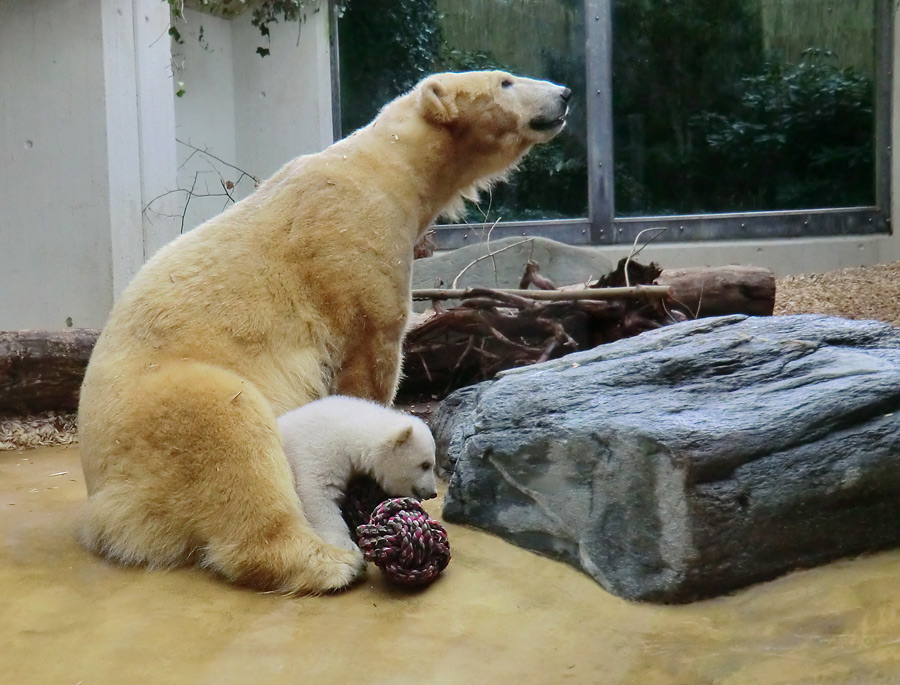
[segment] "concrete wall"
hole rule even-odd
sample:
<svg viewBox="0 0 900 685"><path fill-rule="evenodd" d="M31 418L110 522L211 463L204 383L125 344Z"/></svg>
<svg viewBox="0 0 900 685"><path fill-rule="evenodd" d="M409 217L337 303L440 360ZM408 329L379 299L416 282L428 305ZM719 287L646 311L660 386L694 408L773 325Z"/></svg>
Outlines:
<svg viewBox="0 0 900 685"><path fill-rule="evenodd" d="M140 212L144 198L160 191L174 172L174 145L158 137L159 125L172 110L170 98L152 102L159 92L145 81L152 69L168 69L168 47L155 48L149 43L165 30L167 11L154 0L5 0L0 3L0 293L0 329L42 327L101 326L112 303L144 261L145 246L170 239L164 222L145 226ZM143 144L154 146L152 159L141 154Z"/></svg>
<svg viewBox="0 0 900 685"><path fill-rule="evenodd" d="M168 35L169 7L159 0L0 0L0 329L101 327L114 301L147 258L179 234L223 210L227 197L186 199L196 176L195 194L222 193L219 177L238 182L239 172L210 158L176 143L177 137L263 179L293 156L322 149L332 141L328 24L325 13L311 15L298 37L297 25L272 26L271 57L261 58L254 51L263 40L245 15L232 21L188 11L184 45L173 53ZM245 179L235 192L239 197L253 190L253 183ZM176 80L185 82L185 96L176 99ZM206 42L195 39L202 24Z"/></svg>
<svg viewBox="0 0 900 685"><path fill-rule="evenodd" d="M97 320L111 303L113 275L108 261L111 249L109 180L107 163L106 112L86 117L104 97L104 60L101 25L102 5L91 0L17 0L0 3L0 236L0 327L18 327L82 325ZM68 301L64 294L77 290L83 295Z"/></svg>
<svg viewBox="0 0 900 685"><path fill-rule="evenodd" d="M0 0L0 329L101 327L113 302L145 259L180 232L186 193L198 171L206 172L201 191L220 192L219 176L236 182L238 172L197 154L188 161L191 149L175 144L176 136L264 179L292 156L324 148L331 141L331 102L327 23L324 14L312 15L298 37L296 25L273 27L272 56L263 59L253 53L261 40L246 17L231 21L188 13L187 41L173 62L167 34L168 9L161 0ZM642 255L667 267L709 264L745 263L771 267L780 275L900 260L900 236L795 239L650 245ZM186 230L223 209L225 197L192 201L183 223ZM900 50L895 51L894 113L900 113ZM900 198L900 157L893 155L893 198ZM627 253L628 247L596 248L613 260ZM207 46L202 46L189 34L203 24ZM175 80L185 82L186 96L174 98ZM893 136L900 141L900 116L894 115ZM895 199L894 224L900 219Z"/></svg>
<svg viewBox="0 0 900 685"><path fill-rule="evenodd" d="M178 215L184 213L184 229L188 230L221 211L228 198L208 196L212 193L223 193L220 183L220 176L237 183L239 174L208 156L198 153L184 144L189 144L233 164L238 165L236 150L235 98L231 20L185 10L185 21L177 24L185 43L173 47L176 80L183 84L184 94L174 100L176 122L175 135L180 142L176 144L178 164L177 188L194 191L197 195L189 198L184 191L174 196ZM252 191L253 183L245 180L235 191L241 197ZM201 44L197 36L202 26L205 42Z"/></svg>
<svg viewBox="0 0 900 685"><path fill-rule="evenodd" d="M280 24L271 27L270 57L260 58L254 50L263 43L258 31L248 20L235 22L233 32L234 51L235 117L237 131L237 158L241 167L251 169L261 178L267 178L289 160L299 155L320 151L333 142L331 78L330 71L331 62L326 11L311 16L302 26Z"/></svg>
<svg viewBox="0 0 900 685"><path fill-rule="evenodd" d="M230 200L222 195L221 179L237 184L231 195L239 200L254 190L253 180L243 176L241 171L264 180L293 157L323 149L333 141L331 112L330 59L326 14L313 15L301 26L289 24L271 25L271 43L266 43L247 15L226 19L186 9L185 20L177 24L185 43L174 47L175 79L183 83L184 94L175 100L178 164L177 187L184 191L177 195L178 214L184 214L185 231L220 213ZM264 44L272 51L268 57L260 57L255 50ZM183 213L189 189L195 193ZM202 26L204 41L197 40Z"/></svg>
<svg viewBox="0 0 900 685"><path fill-rule="evenodd" d="M641 261L655 261L665 268L743 264L772 268L778 276L825 271L842 268L888 262L900 259L900 249L895 236L874 237L802 238L756 241L720 241L705 243L676 243L652 244L641 252ZM631 246L598 248L604 256L614 262L630 253Z"/></svg>

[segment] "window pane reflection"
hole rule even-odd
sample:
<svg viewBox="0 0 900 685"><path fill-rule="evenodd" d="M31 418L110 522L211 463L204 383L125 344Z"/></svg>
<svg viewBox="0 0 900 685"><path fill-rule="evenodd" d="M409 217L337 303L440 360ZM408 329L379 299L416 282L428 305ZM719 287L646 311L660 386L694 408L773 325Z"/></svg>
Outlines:
<svg viewBox="0 0 900 685"><path fill-rule="evenodd" d="M567 85L575 93L566 130L550 143L533 149L507 183L496 186L489 198L485 193L480 208L470 207L466 222L485 222L586 217L587 211L586 127L584 104L584 16L582 0L366 0L351 3L339 23L342 128L345 135L369 122L385 102L406 91L428 73L480 69L503 69L522 76L546 79Z"/></svg>
<svg viewBox="0 0 900 685"><path fill-rule="evenodd" d="M874 109L876 0L615 0L613 14L613 89L616 216L662 215L874 205Z"/></svg>

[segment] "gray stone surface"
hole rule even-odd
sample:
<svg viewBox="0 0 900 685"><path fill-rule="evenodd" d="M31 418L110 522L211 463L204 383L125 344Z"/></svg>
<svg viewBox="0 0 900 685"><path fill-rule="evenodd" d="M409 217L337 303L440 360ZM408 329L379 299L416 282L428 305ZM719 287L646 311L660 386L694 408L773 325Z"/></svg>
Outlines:
<svg viewBox="0 0 900 685"><path fill-rule="evenodd" d="M454 393L438 409L433 422L442 468L453 473L444 509L445 520L473 525L582 569L615 594L630 599L677 603L717 595L798 568L900 544L900 330L885 324L806 315L764 318L733 316L686 322L539 365L503 373L501 377Z"/></svg>
<svg viewBox="0 0 900 685"><path fill-rule="evenodd" d="M557 286L568 285L597 279L609 273L613 268L610 262L592 247L578 247L539 237L514 237L473 244L456 250L439 253L432 257L415 260L413 272L413 289L448 287L460 272L474 260L491 252L497 253L491 258L483 259L467 270L459 279L457 287L517 288L520 282L527 262L530 258L539 264L541 274L554 282ZM431 305L426 303L413 303L418 312ZM623 256L627 255L627 248L623 248ZM447 306L452 306L456 303L451 301Z"/></svg>

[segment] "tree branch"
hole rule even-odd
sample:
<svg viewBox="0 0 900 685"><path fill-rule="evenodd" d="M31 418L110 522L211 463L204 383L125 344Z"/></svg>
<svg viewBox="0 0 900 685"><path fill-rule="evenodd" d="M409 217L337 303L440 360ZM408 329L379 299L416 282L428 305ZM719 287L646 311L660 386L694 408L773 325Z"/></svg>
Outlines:
<svg viewBox="0 0 900 685"><path fill-rule="evenodd" d="M488 291L503 295L512 295L529 299L546 301L587 300L608 300L625 299L639 297L666 297L669 293L669 286L656 286L639 285L630 287L592 288L577 290L538 290L465 288L467 289L420 289L412 291L412 299L417 300L437 300L460 299L477 291Z"/></svg>

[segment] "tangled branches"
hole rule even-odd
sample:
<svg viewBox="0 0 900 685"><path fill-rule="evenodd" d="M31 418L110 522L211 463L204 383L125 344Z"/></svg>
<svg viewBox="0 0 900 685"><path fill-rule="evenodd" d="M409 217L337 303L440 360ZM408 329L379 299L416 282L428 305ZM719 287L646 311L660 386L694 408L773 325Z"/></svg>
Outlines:
<svg viewBox="0 0 900 685"><path fill-rule="evenodd" d="M440 398L457 388L491 378L500 370L546 361L574 351L587 349L688 318L687 313L670 300L657 297L641 297L613 300L567 300L544 302L497 290L473 289L464 294L460 305L451 309L436 308L435 313L408 333L405 343L404 379L400 388L401 402ZM643 268L631 261L629 272L631 283L652 284L659 271L654 265ZM532 284L537 274L536 265L530 264L526 271L524 285ZM625 269L622 263L612 277ZM602 285L613 285L609 278Z"/></svg>

